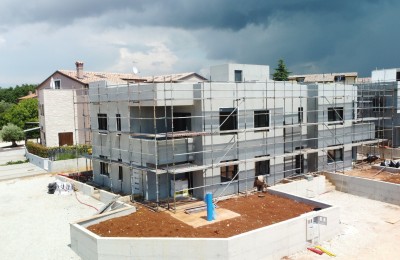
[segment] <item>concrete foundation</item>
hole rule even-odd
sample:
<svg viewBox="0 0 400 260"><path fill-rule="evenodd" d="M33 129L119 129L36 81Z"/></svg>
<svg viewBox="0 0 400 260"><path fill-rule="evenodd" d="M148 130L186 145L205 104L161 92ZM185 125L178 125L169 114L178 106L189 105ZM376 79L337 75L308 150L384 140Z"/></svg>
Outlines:
<svg viewBox="0 0 400 260"><path fill-rule="evenodd" d="M292 182L283 184L278 184L274 186L269 188L269 190L281 191L286 193L291 194L302 197L312 198L325 192L326 188L325 176L319 175L321 176L310 176L310 178L301 180L296 180Z"/></svg>
<svg viewBox="0 0 400 260"><path fill-rule="evenodd" d="M297 196L271 190L274 194L310 204L322 210L307 213L295 218L228 238L129 238L125 237L115 238L101 237L89 231L85 227L99 222L98 217L79 221L70 225L71 231L71 248L83 259L241 259L280 259L285 256L305 249L309 243L327 240L335 236L339 230L339 219L340 209L326 204ZM327 225L314 224L311 229L307 229L306 222L318 216L327 217Z"/></svg>

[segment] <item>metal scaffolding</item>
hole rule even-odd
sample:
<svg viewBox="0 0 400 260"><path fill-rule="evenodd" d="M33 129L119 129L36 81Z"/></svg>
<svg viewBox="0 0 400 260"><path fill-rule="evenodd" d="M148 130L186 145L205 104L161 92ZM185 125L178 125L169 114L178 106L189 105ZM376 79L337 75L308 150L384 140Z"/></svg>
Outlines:
<svg viewBox="0 0 400 260"><path fill-rule="evenodd" d="M349 85L343 83L303 84L271 81L259 82L198 82L166 82L162 83L129 83L125 85L113 85L105 82L90 85L89 93L82 92L87 98L75 98L86 103L88 110L82 115L91 119L89 127L85 124L83 129L90 129L93 149L92 159L95 182L110 188L113 192L130 193L134 199L150 201L157 207L165 201L174 208L178 197L201 198L208 192L212 192L216 198L234 193L246 193L253 190L255 177L262 176L268 185L273 185L285 178L324 171L343 171L351 166L357 155L357 146L370 145L372 154L376 144L393 145L395 124L388 119L393 118L397 112L397 83L376 83ZM186 186L177 189L178 181L186 180ZM76 133L83 130L77 128Z"/></svg>

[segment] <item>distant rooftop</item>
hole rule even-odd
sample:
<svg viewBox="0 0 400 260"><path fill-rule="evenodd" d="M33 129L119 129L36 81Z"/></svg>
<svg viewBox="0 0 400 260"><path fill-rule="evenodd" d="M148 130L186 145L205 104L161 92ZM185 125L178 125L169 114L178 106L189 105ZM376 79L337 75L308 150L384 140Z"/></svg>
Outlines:
<svg viewBox="0 0 400 260"><path fill-rule="evenodd" d="M188 72L184 73L170 74L165 75L151 76L142 77L141 79L145 79L147 83L148 82L154 83L171 82L192 81L203 81L207 80L207 79L200 75L196 73L192 72Z"/></svg>
<svg viewBox="0 0 400 260"><path fill-rule="evenodd" d="M85 84L92 82L104 80L113 82L114 83L125 83L128 81L144 81L142 78L132 73L119 73L101 72L82 71L82 76L80 79L77 75L77 72L74 70L59 70L57 71L73 79L81 82Z"/></svg>
<svg viewBox="0 0 400 260"><path fill-rule="evenodd" d="M346 72L342 73L335 73L315 74L311 74L295 75L291 75L289 76L289 80L295 80L299 82L303 82L307 83L314 82L334 82L338 81L338 77L348 77L346 78L352 77L357 78L358 74L357 72Z"/></svg>

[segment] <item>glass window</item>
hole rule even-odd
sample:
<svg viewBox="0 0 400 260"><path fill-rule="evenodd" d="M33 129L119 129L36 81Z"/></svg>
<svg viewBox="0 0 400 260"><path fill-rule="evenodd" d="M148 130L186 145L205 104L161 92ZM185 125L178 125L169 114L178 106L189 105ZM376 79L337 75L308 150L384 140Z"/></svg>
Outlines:
<svg viewBox="0 0 400 260"><path fill-rule="evenodd" d="M107 114L100 114L99 112L98 117L98 130L108 130L107 119Z"/></svg>
<svg viewBox="0 0 400 260"><path fill-rule="evenodd" d="M242 79L242 70L235 70L234 73L235 78L235 82L240 82L244 81Z"/></svg>
<svg viewBox="0 0 400 260"><path fill-rule="evenodd" d="M237 120L237 110L234 108L220 108L219 115L220 131L236 130L238 129ZM234 134L232 133L225 133L228 134Z"/></svg>
<svg viewBox="0 0 400 260"><path fill-rule="evenodd" d="M254 111L254 127L256 128L265 127L269 127L270 125L269 114L269 110L260 110L258 111ZM264 130L267 131L268 131L268 129Z"/></svg>

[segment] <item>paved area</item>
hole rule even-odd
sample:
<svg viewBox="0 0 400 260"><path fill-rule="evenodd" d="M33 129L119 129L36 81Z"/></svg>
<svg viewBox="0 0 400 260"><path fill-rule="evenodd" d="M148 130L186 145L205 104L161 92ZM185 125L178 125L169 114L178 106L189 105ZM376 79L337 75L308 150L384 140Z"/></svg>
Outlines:
<svg viewBox="0 0 400 260"><path fill-rule="evenodd" d="M79 203L74 194L68 195L47 194L47 187L48 183L54 182L56 179L48 174L28 178L0 181L0 203L1 207L0 214L0 241L0 259L80 259L72 250L69 246L70 242L70 234L69 223L93 215L96 211L92 208ZM83 202L94 206L97 208L101 207L102 203L90 197L77 193L79 199Z"/></svg>
<svg viewBox="0 0 400 260"><path fill-rule="evenodd" d="M334 191L319 196L317 199L333 205L337 205L341 207L341 229L339 235L329 241L322 243L324 248L337 255L336 259L374 259L383 259L388 260L400 259L399 250L398 248L400 239L400 207L398 206L368 199L359 197L345 193ZM305 260L316 259L332 259L325 254L320 256L307 250L289 257L287 259Z"/></svg>
<svg viewBox="0 0 400 260"><path fill-rule="evenodd" d="M17 164L13 165L4 165L8 162L13 161L22 161L26 160L25 155L25 149L22 145L21 147L13 148L7 149L9 148L0 147L0 181L3 180L26 177L31 176L43 174L47 173L45 170L30 163Z"/></svg>
<svg viewBox="0 0 400 260"><path fill-rule="evenodd" d="M11 161L26 160L25 155L25 148L24 146L20 146L18 147L12 148L8 148L0 147L0 165L4 164Z"/></svg>

